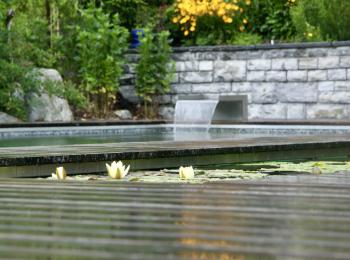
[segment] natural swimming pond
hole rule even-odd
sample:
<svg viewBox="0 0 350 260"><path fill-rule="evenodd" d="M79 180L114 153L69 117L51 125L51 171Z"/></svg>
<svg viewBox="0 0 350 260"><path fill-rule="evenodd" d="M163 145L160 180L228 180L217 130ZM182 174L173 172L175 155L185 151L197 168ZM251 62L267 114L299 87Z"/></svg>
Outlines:
<svg viewBox="0 0 350 260"><path fill-rule="evenodd" d="M333 127L327 126L286 126L252 125L214 125L209 128L198 125L177 126L171 125L149 125L145 126L112 126L90 127L49 127L27 128L0 129L0 147L19 147L42 146L73 145L86 144L119 143L145 142L168 141L192 141L227 140L264 139L271 137L329 135L343 135L350 134L350 127L344 126Z"/></svg>
<svg viewBox="0 0 350 260"><path fill-rule="evenodd" d="M266 161L289 160L302 160L312 161L324 159L331 160L339 156L346 157L350 155L350 126L338 126L250 125L212 125L210 129L194 125L176 128L172 125L146 125L142 126L110 126L78 127L47 127L0 129L0 176L30 177L35 176L49 176L56 167L64 165L71 174L89 174L105 172L105 163L121 160L133 165L133 170L167 169L190 165L203 167L220 164L247 163Z"/></svg>
<svg viewBox="0 0 350 260"><path fill-rule="evenodd" d="M318 176L323 175L331 177L336 173L350 172L350 159L345 157L339 157L332 160L318 161L272 161L249 163L226 164L212 165L208 167L198 167L194 169L195 174L193 179L183 180L179 178L178 169L168 169L141 171L132 171L124 178L120 180L114 180L108 177L107 173L103 172L99 174L87 175L73 175L68 177L67 181L104 181L128 183L183 183L200 184L216 182L228 182L244 180L257 180L261 179L276 180L288 176L288 177L295 176L296 178L302 176ZM47 179L53 179L51 176Z"/></svg>

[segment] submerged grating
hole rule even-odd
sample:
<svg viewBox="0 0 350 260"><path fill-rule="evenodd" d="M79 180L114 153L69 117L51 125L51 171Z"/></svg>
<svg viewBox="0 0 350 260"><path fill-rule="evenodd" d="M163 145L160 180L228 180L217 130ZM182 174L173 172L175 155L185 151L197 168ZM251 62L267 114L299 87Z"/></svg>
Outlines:
<svg viewBox="0 0 350 260"><path fill-rule="evenodd" d="M103 259L109 258L120 259L248 259L254 258L265 259L350 259L350 174L339 173L332 175L310 176L293 176L273 177L257 181L246 181L198 185L188 184L154 184L107 182L56 182L44 180L24 179L1 179L0 186L0 258L52 258L73 259L80 258Z"/></svg>

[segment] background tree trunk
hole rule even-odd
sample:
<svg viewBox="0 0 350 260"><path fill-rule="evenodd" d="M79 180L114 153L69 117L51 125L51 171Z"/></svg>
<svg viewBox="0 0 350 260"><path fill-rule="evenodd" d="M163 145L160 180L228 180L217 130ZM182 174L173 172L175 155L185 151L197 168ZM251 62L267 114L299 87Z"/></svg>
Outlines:
<svg viewBox="0 0 350 260"><path fill-rule="evenodd" d="M52 18L51 1L49 0L45 0L46 17L48 25L48 45L51 49L52 47Z"/></svg>

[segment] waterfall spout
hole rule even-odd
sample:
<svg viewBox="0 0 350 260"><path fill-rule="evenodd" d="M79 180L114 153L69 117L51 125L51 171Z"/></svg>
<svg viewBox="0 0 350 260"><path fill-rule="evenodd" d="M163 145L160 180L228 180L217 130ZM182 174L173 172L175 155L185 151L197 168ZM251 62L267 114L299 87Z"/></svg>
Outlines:
<svg viewBox="0 0 350 260"><path fill-rule="evenodd" d="M217 99L206 99L202 96L190 96L180 97L175 106L174 127L175 140L205 140L210 138L209 131L211 125L213 121L223 123L231 123L248 119L247 118L247 96L243 95L237 95L233 96L221 96ZM190 134L195 128L196 134ZM197 134L202 133L204 134Z"/></svg>
<svg viewBox="0 0 350 260"><path fill-rule="evenodd" d="M210 126L212 118L214 114L216 107L218 103L218 100L180 100L176 103L175 112L175 116L174 121L175 125L182 124L192 124L190 125L199 124L205 126Z"/></svg>

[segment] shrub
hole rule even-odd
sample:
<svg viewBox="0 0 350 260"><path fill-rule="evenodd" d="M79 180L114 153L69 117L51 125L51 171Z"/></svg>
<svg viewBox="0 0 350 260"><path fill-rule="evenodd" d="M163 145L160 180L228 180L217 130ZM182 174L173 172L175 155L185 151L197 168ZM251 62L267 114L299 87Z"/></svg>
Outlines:
<svg viewBox="0 0 350 260"><path fill-rule="evenodd" d="M294 26L296 27L298 38L302 40L313 40L317 39L328 40L350 40L350 32L349 28L350 20L349 14L350 10L350 1L338 0L298 0L296 6L292 8L292 14Z"/></svg>
<svg viewBox="0 0 350 260"><path fill-rule="evenodd" d="M307 22L305 11L305 6L299 2L299 4L291 9L291 13L292 19L294 26L296 29L296 34L294 38L295 41L322 41L323 39L319 27L314 26Z"/></svg>
<svg viewBox="0 0 350 260"><path fill-rule="evenodd" d="M48 93L50 95L54 95L67 99L68 103L75 108L79 110L85 108L87 104L87 101L83 94L81 93L77 87L73 82L68 80L68 81L59 82L51 81L46 81L42 83L43 87Z"/></svg>
<svg viewBox="0 0 350 260"><path fill-rule="evenodd" d="M29 69L24 67L18 66L17 64L7 61L4 59L0 59L0 111L3 111L19 118L25 120L27 116L26 110L25 95L32 92L36 90L36 86L34 78L30 76Z"/></svg>
<svg viewBox="0 0 350 260"><path fill-rule="evenodd" d="M295 5L294 1L290 0L252 0L252 3L248 9L246 14L248 18L249 23L247 31L252 33L261 35L264 39L269 40L280 40L285 41L290 39L295 34L295 29L291 20L290 12L290 8Z"/></svg>
<svg viewBox="0 0 350 260"><path fill-rule="evenodd" d="M239 33L241 34L237 34L230 43L234 45L254 45L262 43L263 40L261 36L257 34L249 33Z"/></svg>
<svg viewBox="0 0 350 260"><path fill-rule="evenodd" d="M114 15L113 22L110 21L108 14L103 13L102 8L96 8L91 5L88 9L81 11L81 26L76 26L77 40L77 58L79 66L78 76L81 82L81 89L93 106L94 111L101 117L106 115L115 101L119 85L119 80L123 72L122 67L124 63L124 54L128 46L127 40L128 36L127 30L119 25L119 20L118 15Z"/></svg>
<svg viewBox="0 0 350 260"><path fill-rule="evenodd" d="M104 3L103 8L107 14L108 13L109 13L113 15L118 13L119 14L120 24L130 30L134 28L137 24L139 22L137 18L139 10L145 8L146 4L144 0L105 0Z"/></svg>
<svg viewBox="0 0 350 260"><path fill-rule="evenodd" d="M21 39L15 38L16 34L13 32L7 31L5 27L5 17L7 16L2 15L7 9L0 9L0 111L3 111L19 118L25 120L27 115L26 112L26 107L25 96L29 93L36 91L36 85L35 76L32 72L32 67L30 62L20 56L16 47L20 42ZM6 7L3 3L0 8L4 8Z"/></svg>
<svg viewBox="0 0 350 260"><path fill-rule="evenodd" d="M152 102L153 95L162 94L169 91L175 68L174 63L171 59L171 49L168 42L169 32L163 31L157 34L152 33L151 29L145 28L144 35L141 39L141 45L139 48L140 59L136 67L136 90L138 95L143 98L145 114L146 118L154 116L155 112L154 107L149 110L149 106Z"/></svg>

